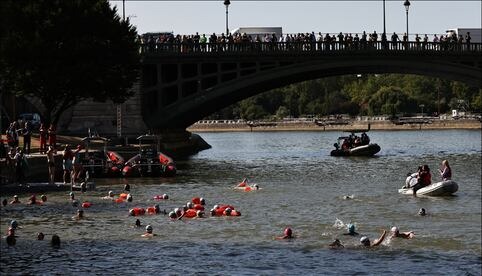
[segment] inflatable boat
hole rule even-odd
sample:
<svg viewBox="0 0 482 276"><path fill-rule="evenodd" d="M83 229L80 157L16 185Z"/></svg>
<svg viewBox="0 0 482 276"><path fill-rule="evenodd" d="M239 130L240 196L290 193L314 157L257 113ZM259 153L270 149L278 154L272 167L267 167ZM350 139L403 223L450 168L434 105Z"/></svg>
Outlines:
<svg viewBox="0 0 482 276"><path fill-rule="evenodd" d="M333 156L372 156L379 152L381 149L379 145L375 143L371 143L373 144L364 145L352 148L347 150L337 149L331 151L330 155Z"/></svg>
<svg viewBox="0 0 482 276"><path fill-rule="evenodd" d="M445 181L437 182L417 190L416 195L434 196L448 196L453 194L458 191L458 185L455 181L451 180L447 180ZM413 191L412 187L417 183L417 173L413 173L407 177L405 186L403 188L399 189L399 193L407 195L413 195Z"/></svg>

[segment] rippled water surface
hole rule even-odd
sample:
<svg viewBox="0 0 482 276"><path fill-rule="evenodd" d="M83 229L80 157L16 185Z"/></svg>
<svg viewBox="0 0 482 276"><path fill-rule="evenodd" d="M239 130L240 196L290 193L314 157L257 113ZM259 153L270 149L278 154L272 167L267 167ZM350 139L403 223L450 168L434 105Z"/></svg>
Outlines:
<svg viewBox="0 0 482 276"><path fill-rule="evenodd" d="M214 148L199 153L188 160L178 162L179 174L173 179L96 179L97 190L76 197L93 203L92 207L85 210L86 219L78 222L71 219L77 210L68 203L68 192L47 193L49 200L44 206L10 205L1 209L1 234L5 235L8 222L15 218L20 224L16 246L8 247L3 238L0 245L0 273L5 274L73 274L79 272L101 274L194 274L227 275L250 274L254 275L333 274L386 274L481 275L481 131L445 130L441 131L370 131L371 140L379 144L383 150L374 158L346 158L329 156L334 141L341 133L335 132L220 133L204 133L200 135ZM157 236L150 239L142 238L143 229L132 228L135 218L128 216L128 209L136 206L145 207L154 205L153 195L169 194L171 199L158 202L163 210L181 206L195 196L205 197L209 208L218 203L232 204L243 213L241 217L222 217L173 221L163 215L139 217L144 225L151 224ZM459 190L454 197L433 198L398 195L397 189L403 185L407 173L416 170L418 165L426 163L433 169L433 180L440 179L436 171L443 159L450 160L453 172L453 178L459 185ZM367 249L358 247L358 238L342 235L345 231L344 223L354 222L359 233L375 239L381 231L396 225L403 231L413 230L417 236L411 240L387 240L379 248ZM119 194L125 182L131 184L134 203L117 204L101 199L110 189ZM244 176L260 186L261 190L249 193L232 189ZM45 241L36 241L36 232L49 234L58 233L63 245L58 249L49 247L50 234ZM272 239L281 234L286 226L291 226L297 238L290 241ZM326 246L335 238L339 238L345 245L345 249L333 250ZM418 208L427 208L428 216L417 216ZM343 199L344 195L354 195L352 200ZM20 195L20 200L26 202L28 195Z"/></svg>

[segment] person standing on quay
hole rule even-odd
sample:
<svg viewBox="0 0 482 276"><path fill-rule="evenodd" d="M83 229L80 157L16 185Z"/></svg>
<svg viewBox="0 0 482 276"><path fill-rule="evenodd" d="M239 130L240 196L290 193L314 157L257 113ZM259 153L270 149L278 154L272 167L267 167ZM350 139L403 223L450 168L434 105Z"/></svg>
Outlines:
<svg viewBox="0 0 482 276"><path fill-rule="evenodd" d="M31 130L30 122L28 121L26 121L24 125L23 132L23 152L28 155L29 153L30 155L31 142L32 128Z"/></svg>
<svg viewBox="0 0 482 276"><path fill-rule="evenodd" d="M47 145L46 147L47 141L47 130L44 125L43 123L40 125L39 132L40 153L43 154L47 152Z"/></svg>
<svg viewBox="0 0 482 276"><path fill-rule="evenodd" d="M47 154L47 158L49 171L49 184L55 184L55 161L54 150L52 146L49 146L49 148L46 154Z"/></svg>
<svg viewBox="0 0 482 276"><path fill-rule="evenodd" d="M51 124L48 130L48 141L49 145L53 147L55 150L56 146L56 130L54 125L52 124Z"/></svg>

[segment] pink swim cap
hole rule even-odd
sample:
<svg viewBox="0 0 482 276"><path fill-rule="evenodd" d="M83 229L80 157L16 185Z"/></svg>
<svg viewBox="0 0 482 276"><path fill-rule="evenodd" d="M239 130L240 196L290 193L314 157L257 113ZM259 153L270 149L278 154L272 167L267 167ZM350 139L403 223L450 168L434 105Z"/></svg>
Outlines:
<svg viewBox="0 0 482 276"><path fill-rule="evenodd" d="M292 236L292 232L291 228L287 227L284 231L284 235L287 236L291 237Z"/></svg>

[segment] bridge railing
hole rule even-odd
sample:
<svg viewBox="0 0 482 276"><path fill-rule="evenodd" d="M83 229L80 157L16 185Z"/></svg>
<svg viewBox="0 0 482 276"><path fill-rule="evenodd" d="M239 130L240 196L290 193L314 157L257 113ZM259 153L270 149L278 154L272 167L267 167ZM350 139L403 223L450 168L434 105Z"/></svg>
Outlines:
<svg viewBox="0 0 482 276"><path fill-rule="evenodd" d="M400 51L423 52L459 52L463 53L482 52L482 43L433 42L418 42L414 41L406 42L385 42L381 41L371 42L337 42L332 41L330 42L259 42L237 43L160 43L140 44L140 54L164 53L175 54L200 53L246 53L269 52L277 53L278 52L331 52L354 51Z"/></svg>

